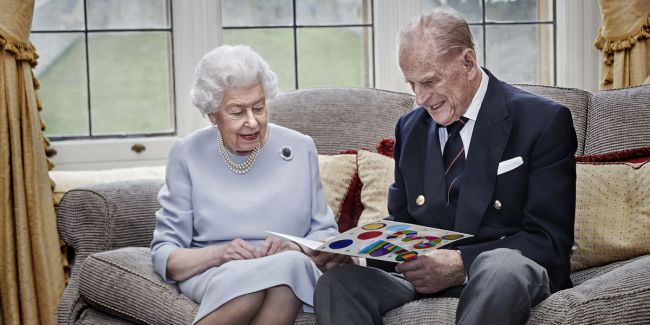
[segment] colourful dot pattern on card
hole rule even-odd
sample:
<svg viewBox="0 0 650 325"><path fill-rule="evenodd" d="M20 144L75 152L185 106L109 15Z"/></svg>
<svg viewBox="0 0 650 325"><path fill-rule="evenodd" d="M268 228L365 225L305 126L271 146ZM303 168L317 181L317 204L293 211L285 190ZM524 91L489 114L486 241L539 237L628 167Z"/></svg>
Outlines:
<svg viewBox="0 0 650 325"><path fill-rule="evenodd" d="M358 235L357 238L361 240L365 240L370 239L381 236L384 233L380 231L367 231L369 232L365 232Z"/></svg>
<svg viewBox="0 0 650 325"><path fill-rule="evenodd" d="M386 224L384 223L371 223L362 227L362 229L367 230L377 230L386 227Z"/></svg>
<svg viewBox="0 0 650 325"><path fill-rule="evenodd" d="M353 240L349 239L342 239L344 240L340 240L332 242L329 244L329 248L334 249L341 249L349 246L353 244Z"/></svg>
<svg viewBox="0 0 650 325"><path fill-rule="evenodd" d="M398 246L382 240L378 240L359 251L360 254L367 254L371 256L376 257L382 256L391 253L397 254L396 261L402 261L412 259L417 256L417 252L408 251Z"/></svg>

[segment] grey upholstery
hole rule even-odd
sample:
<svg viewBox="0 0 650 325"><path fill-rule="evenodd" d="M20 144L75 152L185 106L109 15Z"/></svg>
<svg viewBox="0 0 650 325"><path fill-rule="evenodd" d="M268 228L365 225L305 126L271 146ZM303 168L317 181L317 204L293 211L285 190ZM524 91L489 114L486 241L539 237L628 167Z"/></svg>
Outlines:
<svg viewBox="0 0 650 325"><path fill-rule="evenodd" d="M134 182L119 182L73 190L64 195L57 212L59 232L62 238L75 252L70 284L66 288L59 307L58 324L189 324L199 306L178 292L175 285L166 284L153 270L148 249L154 226L154 211L158 209L156 197L162 181L138 181ZM369 89L311 89L280 94L271 105L271 120L313 136L321 153L334 153L346 149L373 148L381 138L392 137L394 124L399 116L413 107L412 95ZM650 324L650 255L584 270L572 274L573 288L555 293L533 310L529 324L588 324L601 323ZM587 154L650 145L648 137L650 121L650 86L602 92L592 95L581 90L529 85L518 85L524 89L560 102L571 109L579 140ZM453 324L457 299L446 298L415 301L390 312L384 317L387 324L422 323ZM295 324L316 324L313 315L300 313ZM615 119L624 119L623 128L615 132L610 129Z"/></svg>
<svg viewBox="0 0 650 325"><path fill-rule="evenodd" d="M565 106L570 109L572 115L575 131L576 129L577 141L578 145L576 155L583 155L584 151L585 139L587 127L587 115L592 95L591 93L581 90L575 89L536 85L518 84L516 86L529 92L555 101Z"/></svg>
<svg viewBox="0 0 650 325"><path fill-rule="evenodd" d="M598 154L627 149L646 147L650 146L650 85L622 89L601 91L593 95L592 102L588 115L589 132L586 137L585 150L586 155Z"/></svg>
<svg viewBox="0 0 650 325"><path fill-rule="evenodd" d="M378 141L383 138L394 138L394 127L399 117L413 108L414 102L413 96L407 94L373 89L351 88L323 88L315 89L298 90L278 95L274 101L269 104L270 118L271 122L296 130L311 136L316 144L320 154L334 154L345 150L365 148L373 150Z"/></svg>

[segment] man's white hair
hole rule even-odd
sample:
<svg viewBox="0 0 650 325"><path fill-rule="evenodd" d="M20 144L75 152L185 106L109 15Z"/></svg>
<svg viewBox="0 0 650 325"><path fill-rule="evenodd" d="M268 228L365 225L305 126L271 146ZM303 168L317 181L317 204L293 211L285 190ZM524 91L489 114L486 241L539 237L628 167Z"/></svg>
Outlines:
<svg viewBox="0 0 650 325"><path fill-rule="evenodd" d="M475 47L470 29L464 18L451 8L441 7L414 17L402 27L397 38L397 50L398 58L411 46L430 46L433 55L444 57L449 57L460 54L463 50L469 48L475 51Z"/></svg>
<svg viewBox="0 0 650 325"><path fill-rule="evenodd" d="M277 92L277 75L272 71L265 60L248 46L240 45L222 45L205 54L199 62L195 70L195 79L190 93L191 103L199 109L203 117L218 110L226 90L233 87L250 85L256 83L260 83L264 89L266 100L270 100L274 98Z"/></svg>

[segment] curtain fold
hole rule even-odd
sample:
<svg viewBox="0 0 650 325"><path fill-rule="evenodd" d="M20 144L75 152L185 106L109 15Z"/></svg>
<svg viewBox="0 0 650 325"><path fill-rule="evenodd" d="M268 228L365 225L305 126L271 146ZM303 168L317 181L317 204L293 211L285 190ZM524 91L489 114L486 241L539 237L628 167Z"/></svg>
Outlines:
<svg viewBox="0 0 650 325"><path fill-rule="evenodd" d="M594 44L602 53L602 61L600 67L601 89L619 88L643 84L650 75L650 0L599 0L602 21L602 25L595 40Z"/></svg>
<svg viewBox="0 0 650 325"><path fill-rule="evenodd" d="M44 125L39 114L39 103L34 89L39 85L32 73L38 56L29 40L34 4L34 0L0 0L0 307L0 325L31 324L55 324L57 308L64 286L64 280L56 221L48 170L52 165L45 155L49 145L42 132Z"/></svg>

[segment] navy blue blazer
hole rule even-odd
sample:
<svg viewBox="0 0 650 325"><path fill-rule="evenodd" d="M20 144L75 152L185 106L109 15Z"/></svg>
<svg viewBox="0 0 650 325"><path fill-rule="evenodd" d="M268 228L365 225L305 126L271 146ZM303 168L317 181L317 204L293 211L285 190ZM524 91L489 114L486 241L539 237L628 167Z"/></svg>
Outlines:
<svg viewBox="0 0 650 325"><path fill-rule="evenodd" d="M396 126L396 140L394 148L395 170L395 181L389 189L388 202L389 218L397 221L453 230L474 235L447 248L460 249L466 270L480 253L498 248L518 249L522 254L547 269L552 292L570 287L570 256L574 232L576 172L575 157L577 142L570 111L557 103L534 95L500 81L485 69L490 77L486 94L476 120L468 153L455 217L446 215L445 180L443 175L442 158L436 124L424 108L417 108L401 117ZM523 159L523 165L497 176L498 163L519 156ZM424 195L425 203L420 206L416 204L416 197ZM495 200L502 202L500 209L495 208Z"/></svg>

